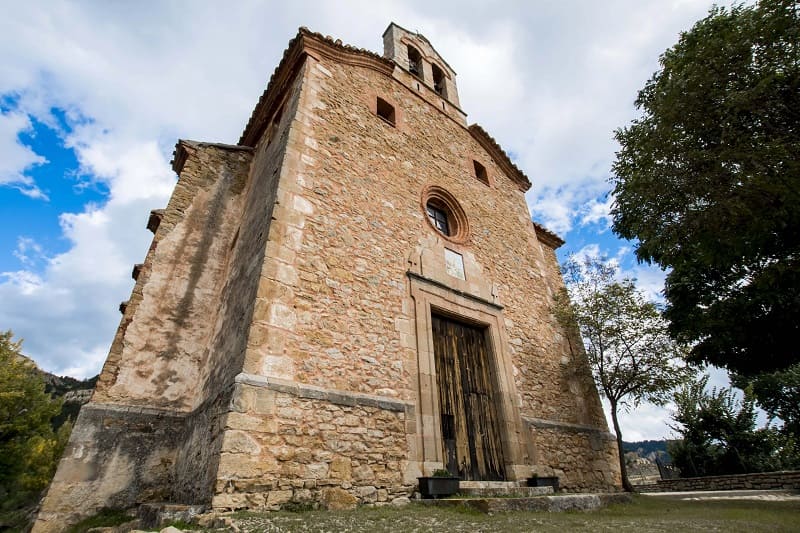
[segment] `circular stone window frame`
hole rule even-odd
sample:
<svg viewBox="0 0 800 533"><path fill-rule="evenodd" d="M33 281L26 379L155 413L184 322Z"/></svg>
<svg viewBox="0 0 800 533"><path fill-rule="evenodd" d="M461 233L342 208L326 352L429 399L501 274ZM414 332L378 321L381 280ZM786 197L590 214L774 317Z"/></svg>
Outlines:
<svg viewBox="0 0 800 533"><path fill-rule="evenodd" d="M469 237L469 225L467 217L461 205L451 193L442 187L435 185L429 185L424 188L421 195L421 206L425 220L428 225L437 235L450 242L457 244L467 244ZM427 204L433 202L435 207L437 207L445 212L448 218L448 225L451 235L445 235L433 225L427 211Z"/></svg>

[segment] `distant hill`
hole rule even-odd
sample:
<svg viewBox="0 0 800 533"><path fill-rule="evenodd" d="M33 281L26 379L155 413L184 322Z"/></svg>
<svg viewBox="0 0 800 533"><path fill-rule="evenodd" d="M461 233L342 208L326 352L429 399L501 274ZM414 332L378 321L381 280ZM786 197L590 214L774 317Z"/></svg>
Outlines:
<svg viewBox="0 0 800 533"><path fill-rule="evenodd" d="M52 420L52 424L55 430L68 420L74 421L77 417L78 413L83 404L87 403L90 399L95 386L99 377L99 375L84 380L80 380L67 376L56 376L47 372L43 372L45 384L45 390L54 396L63 398L64 402L62 408L61 413Z"/></svg>
<svg viewBox="0 0 800 533"><path fill-rule="evenodd" d="M46 392L50 393L56 396L63 396L71 391L86 390L88 389L93 390L98 379L99 375L87 379L81 380L67 376L58 376L42 371L46 387Z"/></svg>
<svg viewBox="0 0 800 533"><path fill-rule="evenodd" d="M623 441L623 448L625 452L635 452L641 457L653 460L659 456L666 462L670 462L671 459L667 450L667 440L646 440L642 441L629 442Z"/></svg>
<svg viewBox="0 0 800 533"><path fill-rule="evenodd" d="M82 380L67 376L57 376L48 372L41 370L32 359L20 354L21 358L38 370L42 376L45 386L45 391L49 393L54 397L61 397L64 401L61 413L51 421L54 429L58 429L65 421L69 419L74 421L82 405L88 402L100 375Z"/></svg>

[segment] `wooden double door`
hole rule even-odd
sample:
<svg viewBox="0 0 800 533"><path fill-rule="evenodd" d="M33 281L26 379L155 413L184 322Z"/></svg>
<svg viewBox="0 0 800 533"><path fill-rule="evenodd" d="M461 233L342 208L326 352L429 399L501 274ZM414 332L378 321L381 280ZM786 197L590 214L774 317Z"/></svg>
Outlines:
<svg viewBox="0 0 800 533"><path fill-rule="evenodd" d="M505 480L498 402L499 396L488 346L486 328L477 327L442 316L432 315L432 328L440 410L442 441L445 465L448 471L464 480Z"/></svg>

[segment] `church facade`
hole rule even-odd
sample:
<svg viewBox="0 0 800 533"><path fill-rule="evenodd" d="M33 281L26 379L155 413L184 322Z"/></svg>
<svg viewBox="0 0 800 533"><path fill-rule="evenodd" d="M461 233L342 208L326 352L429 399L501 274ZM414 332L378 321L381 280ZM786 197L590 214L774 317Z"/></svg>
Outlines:
<svg viewBox="0 0 800 533"><path fill-rule="evenodd" d="M155 235L144 263L134 268L135 285L91 401L83 408L35 526L36 531L48 531L102 507L130 507L149 500L204 505L218 509L279 508L291 503L316 503L329 507L386 502L413 495L418 477L443 468L466 480L522 480L534 474L559 476L562 489L577 492L618 490L618 457L576 332L562 330L549 310L562 283L555 252L562 239L532 221L523 195L532 185L486 131L468 123L459 103L455 72L424 37L391 23L384 34L384 56L347 46L302 28L289 45L236 145L179 140L172 165L179 178L167 208L152 212L148 225Z"/></svg>

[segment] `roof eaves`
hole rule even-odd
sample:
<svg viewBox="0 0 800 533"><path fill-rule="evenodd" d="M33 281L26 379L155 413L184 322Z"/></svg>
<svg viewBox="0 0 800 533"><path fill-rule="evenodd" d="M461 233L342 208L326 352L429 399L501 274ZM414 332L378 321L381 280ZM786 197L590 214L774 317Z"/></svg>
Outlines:
<svg viewBox="0 0 800 533"><path fill-rule="evenodd" d="M565 241L555 233L536 222L532 221L534 227L536 232L537 238L540 242L550 247L554 250L565 244Z"/></svg>
<svg viewBox="0 0 800 533"><path fill-rule="evenodd" d="M292 73L304 57L309 54L322 56L345 63L374 69L390 75L394 69L394 62L368 50L344 44L340 40L311 31L307 28L300 27L296 36L290 40L281 60L270 79L251 115L239 141L239 145L254 146L274 107L279 105L278 98L283 94L285 86L293 77Z"/></svg>
<svg viewBox="0 0 800 533"><path fill-rule="evenodd" d="M532 184L528 178L511 160L503 149L499 145L482 127L477 124L472 124L468 128L473 137L485 149L506 172L511 179L515 181L522 191L525 192L531 188Z"/></svg>

